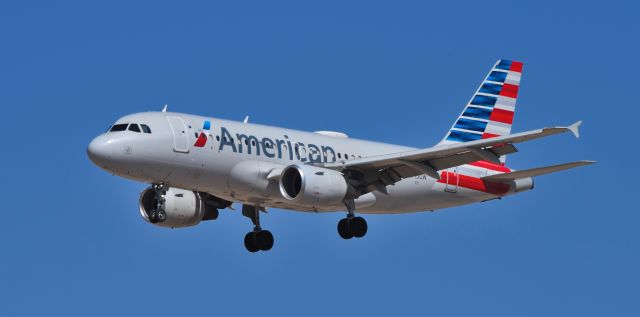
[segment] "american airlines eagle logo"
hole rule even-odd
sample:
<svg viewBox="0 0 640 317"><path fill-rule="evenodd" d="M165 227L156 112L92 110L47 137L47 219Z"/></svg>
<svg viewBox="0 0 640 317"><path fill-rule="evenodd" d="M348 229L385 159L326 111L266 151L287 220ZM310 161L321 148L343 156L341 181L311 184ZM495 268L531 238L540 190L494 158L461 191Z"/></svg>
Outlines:
<svg viewBox="0 0 640 317"><path fill-rule="evenodd" d="M194 145L196 147L203 147L205 146L207 141L207 137L206 132L210 131L211 126L211 122L208 120L204 121L204 122L202 130L200 132Z"/></svg>

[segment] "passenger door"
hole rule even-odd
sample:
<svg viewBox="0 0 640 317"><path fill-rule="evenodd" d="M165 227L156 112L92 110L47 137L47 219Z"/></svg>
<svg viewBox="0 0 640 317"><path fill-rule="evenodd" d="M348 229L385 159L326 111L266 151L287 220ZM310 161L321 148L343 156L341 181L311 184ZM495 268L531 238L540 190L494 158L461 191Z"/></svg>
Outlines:
<svg viewBox="0 0 640 317"><path fill-rule="evenodd" d="M174 138L174 146L173 148L175 152L188 153L189 151L189 139L186 126L183 119L177 116L167 116L167 120L168 120L172 130Z"/></svg>

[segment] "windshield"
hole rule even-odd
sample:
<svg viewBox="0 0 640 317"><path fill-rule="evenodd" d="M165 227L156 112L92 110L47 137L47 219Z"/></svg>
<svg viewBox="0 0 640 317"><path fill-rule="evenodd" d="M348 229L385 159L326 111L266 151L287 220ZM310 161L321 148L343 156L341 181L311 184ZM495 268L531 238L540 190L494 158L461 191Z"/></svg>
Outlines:
<svg viewBox="0 0 640 317"><path fill-rule="evenodd" d="M108 131L111 132L117 132L129 130L130 131L140 133L145 133L150 134L151 130L149 126L145 124L129 123L122 123L120 124L116 124L111 127Z"/></svg>
<svg viewBox="0 0 640 317"><path fill-rule="evenodd" d="M110 128L110 132L126 131L128 124L126 123L123 124L117 124L113 125L111 129Z"/></svg>

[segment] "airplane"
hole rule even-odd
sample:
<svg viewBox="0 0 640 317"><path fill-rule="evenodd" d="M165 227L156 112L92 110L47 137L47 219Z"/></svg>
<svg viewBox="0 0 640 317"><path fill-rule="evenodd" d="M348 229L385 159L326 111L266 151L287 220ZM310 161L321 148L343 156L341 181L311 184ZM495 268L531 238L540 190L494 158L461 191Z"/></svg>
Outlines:
<svg viewBox="0 0 640 317"><path fill-rule="evenodd" d="M534 189L533 177L594 163L586 160L516 171L505 165L507 155L518 151L515 144L570 131L578 139L581 121L565 127L551 127L511 134L512 126L523 63L504 59L496 62L442 140L433 147L418 149L410 147L350 138L344 133L332 131L307 132L251 123L246 119L241 122L166 111L135 113L119 118L109 129L92 140L87 149L88 156L95 165L116 176L150 184L139 196L139 213L145 221L161 227L176 228L193 226L205 221L218 219L220 209L231 208L234 203L242 204L242 214L251 220L254 228L244 236L244 245L249 252L267 251L273 248L274 238L271 232L260 227L260 213L272 208L314 213L346 211L346 217L338 221L337 230L342 239L361 238L368 232L367 222L360 214L397 214L422 211L430 211L496 199Z"/></svg>

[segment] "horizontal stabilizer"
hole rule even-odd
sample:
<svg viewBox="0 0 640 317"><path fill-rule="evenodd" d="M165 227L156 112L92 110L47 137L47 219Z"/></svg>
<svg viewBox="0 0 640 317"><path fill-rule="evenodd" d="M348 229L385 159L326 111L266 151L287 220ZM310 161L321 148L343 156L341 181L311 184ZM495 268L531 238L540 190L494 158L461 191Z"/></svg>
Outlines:
<svg viewBox="0 0 640 317"><path fill-rule="evenodd" d="M482 180L494 182L507 183L517 179L542 175L556 172L572 168L592 164L596 161L588 161L580 161L549 166L517 171L508 173L505 173L482 177Z"/></svg>

